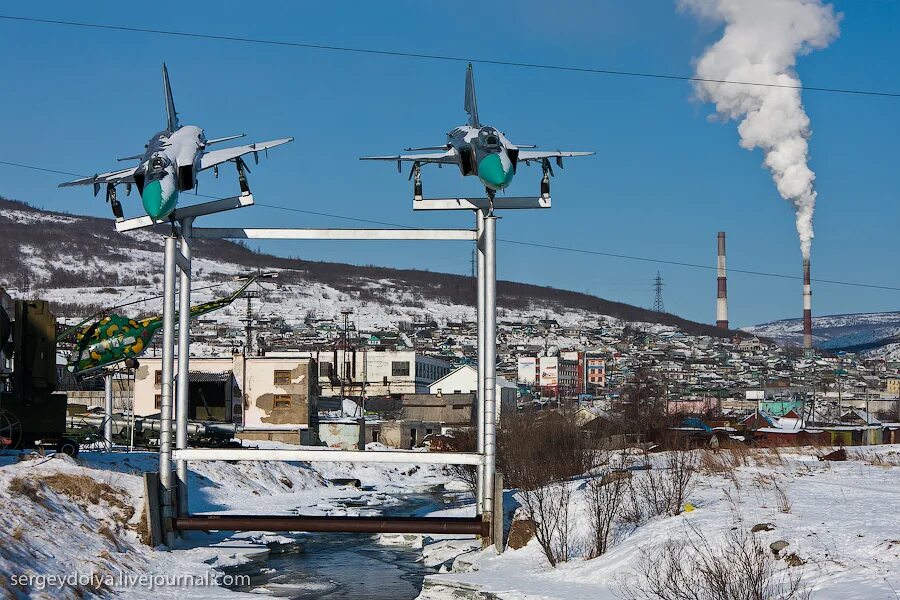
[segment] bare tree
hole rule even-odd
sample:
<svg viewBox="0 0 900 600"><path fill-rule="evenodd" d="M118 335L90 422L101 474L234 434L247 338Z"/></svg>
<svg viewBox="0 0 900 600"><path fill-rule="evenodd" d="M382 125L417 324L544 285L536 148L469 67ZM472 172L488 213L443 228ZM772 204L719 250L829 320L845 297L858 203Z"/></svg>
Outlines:
<svg viewBox="0 0 900 600"><path fill-rule="evenodd" d="M476 439L475 432L472 428L467 428L453 431L450 441L448 443L448 450L458 452L476 452ZM473 465L448 465L446 468L447 472L454 478L464 482L471 493L475 496L477 492L477 468Z"/></svg>
<svg viewBox="0 0 900 600"><path fill-rule="evenodd" d="M570 558L570 534L569 507L571 496L571 488L567 482L561 481L540 486L529 490L521 490L520 496L526 515L534 524L534 534L548 562L554 567Z"/></svg>
<svg viewBox="0 0 900 600"><path fill-rule="evenodd" d="M586 558L594 558L605 554L614 540L613 532L622 512L625 495L629 487L630 472L624 471L611 471L606 468L592 474L587 484L586 497L588 505L590 528L590 536Z"/></svg>
<svg viewBox="0 0 900 600"><path fill-rule="evenodd" d="M572 414L553 412L535 418L531 415L515 415L505 419L498 438L498 468L503 472L506 482L519 490L524 513L534 524L535 537L550 565L554 566L569 559L572 555L569 505L572 491L568 479L589 471L593 463L595 454L588 443L586 436L577 425Z"/></svg>
<svg viewBox="0 0 900 600"><path fill-rule="evenodd" d="M670 451L666 456L659 468L654 468L649 459L645 459L646 470L629 480L628 490L624 501L623 520L637 525L651 518L664 515L673 516L681 513L685 502L692 489L694 475L698 465L698 461L693 451Z"/></svg>

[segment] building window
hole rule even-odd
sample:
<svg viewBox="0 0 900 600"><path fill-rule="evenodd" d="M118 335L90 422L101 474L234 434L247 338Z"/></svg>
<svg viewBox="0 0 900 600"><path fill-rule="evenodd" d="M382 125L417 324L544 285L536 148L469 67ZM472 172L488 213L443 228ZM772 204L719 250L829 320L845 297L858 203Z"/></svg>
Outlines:
<svg viewBox="0 0 900 600"><path fill-rule="evenodd" d="M292 396L287 394L280 394L274 396L274 403L273 407L276 409L283 408L291 408L292 404Z"/></svg>
<svg viewBox="0 0 900 600"><path fill-rule="evenodd" d="M154 403L155 409L161 409L161 401L162 397L160 394L156 394L155 397L155 401ZM157 373L159 373L158 370Z"/></svg>
<svg viewBox="0 0 900 600"><path fill-rule="evenodd" d="M288 370L274 370L274 385L287 385L291 383L291 372Z"/></svg>
<svg viewBox="0 0 900 600"><path fill-rule="evenodd" d="M401 376L409 376L410 372L410 365L408 361L392 361L392 376L396 377Z"/></svg>
<svg viewBox="0 0 900 600"><path fill-rule="evenodd" d="M329 378L331 377L332 369L332 363L328 362L320 362L319 367L319 377Z"/></svg>
<svg viewBox="0 0 900 600"><path fill-rule="evenodd" d="M162 371L160 370L156 370L155 373L155 385L161 385L162 383Z"/></svg>

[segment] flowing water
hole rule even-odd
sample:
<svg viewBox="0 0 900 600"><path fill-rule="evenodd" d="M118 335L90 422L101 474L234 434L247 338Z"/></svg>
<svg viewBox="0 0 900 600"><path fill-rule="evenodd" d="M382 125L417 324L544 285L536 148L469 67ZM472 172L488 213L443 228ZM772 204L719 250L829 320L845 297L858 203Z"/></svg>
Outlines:
<svg viewBox="0 0 900 600"><path fill-rule="evenodd" d="M229 574L248 574L252 578L249 586L231 588L245 592L256 592L262 596L301 599L348 600L413 600L420 593L425 575L436 571L424 565L421 559L421 550L409 547L381 545L377 535L363 534L322 534L309 534L303 538L301 551L270 555L265 561L252 563L229 570ZM405 494L396 498L402 503L388 507L384 514L413 515L452 505L459 497L435 491L417 494Z"/></svg>

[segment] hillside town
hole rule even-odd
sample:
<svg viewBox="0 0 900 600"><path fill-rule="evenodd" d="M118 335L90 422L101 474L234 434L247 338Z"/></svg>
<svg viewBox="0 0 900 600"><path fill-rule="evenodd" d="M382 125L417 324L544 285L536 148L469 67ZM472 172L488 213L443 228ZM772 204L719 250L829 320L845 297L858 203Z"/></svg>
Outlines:
<svg viewBox="0 0 900 600"><path fill-rule="evenodd" d="M586 427L603 424L621 434L648 435L648 421L665 414L669 428L704 444L727 435L761 443L792 445L814 441L844 445L893 443L900 429L900 361L847 353L807 352L736 330L723 337L690 334L673 327L605 318L597 327L537 314L532 319L498 321L498 417L508 412L572 414ZM242 427L241 438L324 444L352 450L372 441L400 448L413 448L472 425L477 404L476 323L463 321L405 322L375 330L357 329L349 310L328 319L308 312L300 326L289 326L277 315L230 325L211 318L199 320L195 336L203 354L191 356L192 406L202 403L194 394L202 392L207 405L198 412L192 408L192 418L233 423ZM135 415L159 414L161 366L157 347L143 357L133 376L122 375L118 381L117 410L127 413L133 398ZM104 397L99 381L71 382L69 404L79 410L100 409ZM295 373L301 368L314 374L298 387Z"/></svg>

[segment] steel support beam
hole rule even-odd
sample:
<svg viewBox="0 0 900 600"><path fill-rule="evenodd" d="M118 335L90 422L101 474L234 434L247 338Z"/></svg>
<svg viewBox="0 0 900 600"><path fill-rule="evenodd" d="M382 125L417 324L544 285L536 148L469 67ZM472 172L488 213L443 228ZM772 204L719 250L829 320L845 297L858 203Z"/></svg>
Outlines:
<svg viewBox="0 0 900 600"><path fill-rule="evenodd" d="M178 336L178 367L176 405L176 449L186 449L188 445L189 385L191 283L192 279L191 266L191 235L193 216L181 220L180 254L179 313ZM188 463L179 459L176 464L177 514L181 516L188 514Z"/></svg>
<svg viewBox="0 0 900 600"><path fill-rule="evenodd" d="M484 228L484 212L478 209L475 213L477 238L476 242L477 274L477 306L476 310L477 324L477 413L476 446L478 454L483 454L484 450L485 413L484 408L485 393L484 380L485 354L485 270L484 254L482 241ZM479 513L484 513L484 483L485 479L484 464L477 466L476 481L476 504Z"/></svg>
<svg viewBox="0 0 900 600"><path fill-rule="evenodd" d="M204 461L218 460L229 461L275 461L298 462L336 462L395 463L450 465L477 465L482 463L482 457L477 453L449 452L381 451L325 450L222 448L191 448L175 451L175 460Z"/></svg>
<svg viewBox="0 0 900 600"><path fill-rule="evenodd" d="M113 407L113 373L109 371L104 374L104 390L105 394L104 417L103 425L104 431L104 440L107 447L112 450L113 440L113 425L112 421Z"/></svg>
<svg viewBox="0 0 900 600"><path fill-rule="evenodd" d="M165 527L164 536L165 544L170 548L174 547L175 541L174 531L169 525L173 516L173 487L171 461L172 457L172 420L174 356L175 311L176 237L170 236L165 241L164 285L163 296L163 334L160 419L161 429L159 438L160 444L159 459L160 501L161 515Z"/></svg>
<svg viewBox="0 0 900 600"><path fill-rule="evenodd" d="M317 532L380 533L441 534L472 534L485 536L489 534L489 524L478 517L379 517L339 516L269 516L247 515L192 515L175 519L172 524L175 530L230 531L294 531Z"/></svg>
<svg viewBox="0 0 900 600"><path fill-rule="evenodd" d="M471 230L457 229L327 229L305 228L194 228L192 237L214 239L273 239L296 240L430 240L475 241L475 232Z"/></svg>
<svg viewBox="0 0 900 600"><path fill-rule="evenodd" d="M495 485L496 419L496 256L496 217L490 215L484 217L484 230L483 234L485 273L485 298L484 302L485 314L484 352L485 356L484 384L485 390L484 408L485 416L484 439L484 453L483 512L489 521L493 518Z"/></svg>
<svg viewBox="0 0 900 600"><path fill-rule="evenodd" d="M486 210L490 207L487 198L433 198L433 199L413 200L413 209L417 211L442 210ZM540 197L494 197L494 210L505 209L528 209L551 208L551 199Z"/></svg>
<svg viewBox="0 0 900 600"><path fill-rule="evenodd" d="M243 194L241 195L174 209L165 221L156 221L148 215L124 220L116 222L116 231L122 232L149 227L159 224L167 224L171 221L181 221L185 219L217 213L253 205L254 199L252 194Z"/></svg>

